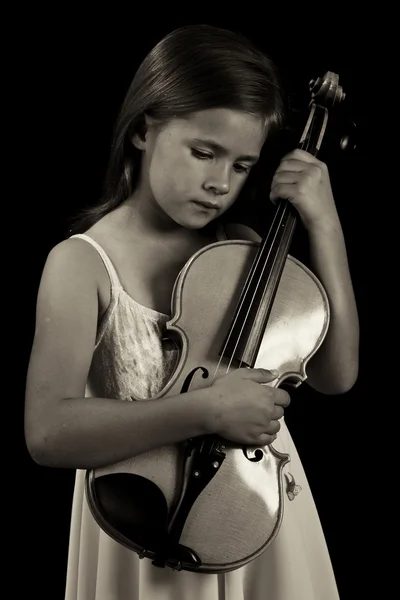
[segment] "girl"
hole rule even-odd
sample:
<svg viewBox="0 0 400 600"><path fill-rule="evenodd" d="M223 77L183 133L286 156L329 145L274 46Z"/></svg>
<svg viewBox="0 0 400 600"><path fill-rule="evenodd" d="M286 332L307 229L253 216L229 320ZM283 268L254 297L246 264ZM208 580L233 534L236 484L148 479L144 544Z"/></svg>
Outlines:
<svg viewBox="0 0 400 600"><path fill-rule="evenodd" d="M159 400L150 399L166 384L177 352L162 337L169 316L172 287L181 268L195 251L225 236L259 239L248 227L224 224L222 218L244 192L252 168L283 122L284 106L274 64L244 38L229 31L201 25L179 28L160 41L140 65L117 119L103 201L83 214L70 237L54 247L48 255L38 291L36 328L27 378L25 425L27 448L39 465L76 469L65 600L337 600L338 593L322 529L302 465L282 415L290 400L286 391L259 384L274 380L275 374L257 369L239 369L220 378L208 389ZM267 445L279 432L275 448L291 455L290 471L303 491L285 505L284 519L277 538L263 555L246 566L225 575L209 575L160 569L113 541L94 523L83 490L85 470L115 463L151 449L206 433L217 433L236 442ZM326 165L298 149L283 158L273 178L270 199L286 198L296 206L308 234L313 269L329 295L332 322L323 346L308 365L308 384L324 394L343 394L353 386L358 374L358 321L341 226L333 198ZM131 402L132 396L149 399L145 402Z"/></svg>

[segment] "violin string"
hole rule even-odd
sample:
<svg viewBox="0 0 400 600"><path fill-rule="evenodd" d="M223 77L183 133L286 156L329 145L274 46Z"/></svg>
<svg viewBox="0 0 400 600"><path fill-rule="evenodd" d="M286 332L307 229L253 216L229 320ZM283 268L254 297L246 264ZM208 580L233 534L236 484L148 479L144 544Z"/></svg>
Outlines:
<svg viewBox="0 0 400 600"><path fill-rule="evenodd" d="M222 361L226 349L232 335L232 331L236 323L243 305L248 295L249 291L246 291L241 300L234 320L231 329L224 346L219 360L211 380L212 385ZM239 334L235 343L234 350L230 358L226 371L227 374L231 367L235 352L237 348L243 332L250 309L255 299L256 293L261 282L261 277L260 277L257 284L256 289L251 299L250 307L248 310ZM249 278L248 283L249 288L255 276L255 273L261 260L262 252L260 252L257 257L253 273ZM275 243L279 228L277 226L275 235L262 270L262 275L266 268L268 260L271 254L273 245ZM280 218L280 223L285 215L285 209ZM240 366L244 363L240 360ZM277 217L277 213L274 218L274 221ZM271 276L270 273L268 280Z"/></svg>
<svg viewBox="0 0 400 600"><path fill-rule="evenodd" d="M244 330L251 308L255 300L256 294L261 283L261 277L264 273L281 224L287 210L285 206L280 218L279 226L277 229L265 262L255 290L251 299L249 307L238 336L232 354L229 359L228 365L226 371L227 374L231 367L235 352L237 348ZM225 344L211 380L210 385L214 382L216 376L221 364L226 349L232 335L232 332L240 313L242 307L248 294L247 290L242 298L229 334L226 340ZM261 258L262 252L260 252L257 258L253 272L248 281L248 289L252 280L253 280ZM310 140L310 136L308 136L307 140L301 144L301 148L308 152ZM278 256L276 255L268 277L267 284L268 285ZM239 368L243 365L243 360L241 359L239 363ZM247 351L248 341L244 350ZM277 212L274 217L274 221L277 217ZM314 117L311 121L315 121Z"/></svg>
<svg viewBox="0 0 400 600"><path fill-rule="evenodd" d="M212 380L213 381L220 366L226 349L229 342L232 336L232 332L239 316L241 310L248 294L250 285L255 276L255 273L258 267L261 260L262 251L260 252L257 257L252 274L249 276L247 284L248 289L243 296L237 310L235 318L231 327L231 331L228 335L226 342L221 353L221 356L219 360L215 371ZM226 373L228 373L232 363L234 357L234 353L236 350L242 334L243 330L243 325L236 342L233 353L229 360L228 367L227 365ZM267 258L266 263L268 259L272 250L270 248ZM239 368L242 365L243 361L241 360L239 364ZM273 242L274 244L276 237L276 233ZM275 215L274 220L278 217ZM278 231L279 227L275 230Z"/></svg>
<svg viewBox="0 0 400 600"><path fill-rule="evenodd" d="M238 338L234 351L236 351L239 342L248 319L251 308L255 300L256 293L261 282L261 278L264 273L268 259L272 250L272 247L276 240L276 234L271 248L266 260L259 280L246 315L244 319L242 327L240 332ZM308 152L311 144L310 134L305 140L299 147ZM267 280L266 286L268 286L271 278L272 273L275 267L277 259L277 254L275 254L275 258L271 267L270 273ZM287 212L287 207L285 206L281 217L281 221L277 230L278 231L284 217ZM249 342L248 338L243 354L245 354L248 348ZM239 368L243 365L243 360L241 359L239 363ZM231 365L232 357L229 362L228 368L228 372ZM310 120L312 124L315 119L314 117Z"/></svg>
<svg viewBox="0 0 400 600"><path fill-rule="evenodd" d="M266 287L268 287L278 259L278 255L276 252L266 283ZM246 323L249 317L250 311L253 304L255 300L256 293L254 293L253 297L244 320L240 334L241 336L244 329ZM250 341L248 337L243 354L245 354L248 348ZM282 215L281 221L287 212L286 206ZM266 268L266 263L263 268L262 275L263 275ZM261 276L257 286L256 291L261 282ZM239 367L241 366L243 362L241 358L240 362Z"/></svg>
<svg viewBox="0 0 400 600"><path fill-rule="evenodd" d="M243 334L244 329L247 323L251 309L255 301L256 295L260 285L261 285L261 281L267 267L268 260L272 252L272 248L276 240L277 235L281 224L284 217L287 211L286 206L281 215L279 226L276 230L275 236L272 244L266 259L262 268L262 271L251 299L238 336L235 345L233 353L234 354L238 346L240 340ZM272 275L274 269L278 258L277 253L276 253L267 279L266 286L268 286L270 282ZM227 371L228 373L232 363L233 356L229 360L228 369ZM244 352L245 353L248 347L249 341L247 341ZM243 360L241 359L239 363L239 368L243 365Z"/></svg>

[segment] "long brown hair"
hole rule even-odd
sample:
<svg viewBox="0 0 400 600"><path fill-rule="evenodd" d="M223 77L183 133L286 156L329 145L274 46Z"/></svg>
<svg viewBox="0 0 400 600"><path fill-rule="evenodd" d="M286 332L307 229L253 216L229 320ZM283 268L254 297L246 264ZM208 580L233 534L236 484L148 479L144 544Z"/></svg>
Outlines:
<svg viewBox="0 0 400 600"><path fill-rule="evenodd" d="M96 205L83 209L73 221L69 234L82 233L108 213L115 209L133 193L138 178L141 152L134 147L131 141L133 134L144 128L144 114L148 115L154 121L160 123L201 110L224 107L244 111L267 119L269 136L273 135L283 125L285 113L285 102L276 68L271 59L257 48L242 34L213 26L200 24L181 27L168 34L149 52L140 65L127 92L114 127L109 163L106 171L102 196Z"/></svg>

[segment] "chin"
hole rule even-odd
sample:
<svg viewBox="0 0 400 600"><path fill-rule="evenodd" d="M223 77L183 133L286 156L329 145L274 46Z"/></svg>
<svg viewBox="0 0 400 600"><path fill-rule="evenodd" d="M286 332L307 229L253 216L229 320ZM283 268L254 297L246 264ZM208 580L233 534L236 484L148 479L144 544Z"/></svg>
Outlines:
<svg viewBox="0 0 400 600"><path fill-rule="evenodd" d="M176 225L189 230L200 230L206 227L216 219L219 215L215 211L207 213L207 211L201 212L196 213L196 211L182 211L177 214L174 214L174 211L168 212L164 209L164 214L170 219L172 224Z"/></svg>
<svg viewBox="0 0 400 600"><path fill-rule="evenodd" d="M190 218L185 219L174 219L175 223L186 229L193 230L199 230L204 228L210 224L214 220L209 218Z"/></svg>
<svg viewBox="0 0 400 600"><path fill-rule="evenodd" d="M192 230L200 230L205 228L209 223L208 221L207 223L201 224L195 224L191 223L183 224L182 226L187 229Z"/></svg>
<svg viewBox="0 0 400 600"><path fill-rule="evenodd" d="M212 219L208 220L205 220L202 224L196 223L197 224L191 223L183 225L185 227L188 229L195 230L201 230L205 228L211 224L214 220Z"/></svg>

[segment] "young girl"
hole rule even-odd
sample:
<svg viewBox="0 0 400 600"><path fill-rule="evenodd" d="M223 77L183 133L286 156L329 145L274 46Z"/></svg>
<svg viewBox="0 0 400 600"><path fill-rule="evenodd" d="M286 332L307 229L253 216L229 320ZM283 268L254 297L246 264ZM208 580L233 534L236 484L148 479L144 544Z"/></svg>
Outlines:
<svg viewBox="0 0 400 600"><path fill-rule="evenodd" d="M76 469L65 600L337 600L338 593L323 533L303 468L282 416L290 398L286 391L259 384L275 380L276 374L258 369L238 369L218 379L207 389L157 400L151 398L163 388L172 370L177 350L163 338L170 311L173 284L181 268L197 250L223 237L260 239L249 227L224 224L223 216L244 192L252 168L283 122L284 106L274 64L246 40L230 31L200 25L180 28L165 37L147 56L136 73L117 120L102 203L84 213L71 236L51 249L44 268L37 299L37 321L27 380L25 429L27 446L34 460L40 465ZM205 433L216 433L235 442L268 445L278 433L275 448L291 455L290 472L302 490L291 502L286 496L283 522L277 538L259 558L229 574L211 575L161 569L114 541L97 526L89 510L84 493L84 471L127 459L156 447L177 442ZM325 165L306 152L295 150L283 158L272 180L270 199L287 198L297 209L308 234L312 267L324 286L330 301L331 323L323 345L307 366L308 384L323 394L343 394L353 386L358 374L358 320L342 231ZM144 402L131 401L132 396L148 399Z"/></svg>

